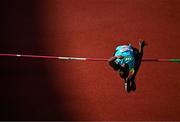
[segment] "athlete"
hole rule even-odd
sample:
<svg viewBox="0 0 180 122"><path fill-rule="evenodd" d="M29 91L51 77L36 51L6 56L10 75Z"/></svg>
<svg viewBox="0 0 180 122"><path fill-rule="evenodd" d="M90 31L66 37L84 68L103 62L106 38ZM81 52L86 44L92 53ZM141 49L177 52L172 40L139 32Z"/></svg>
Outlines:
<svg viewBox="0 0 180 122"><path fill-rule="evenodd" d="M115 52L113 56L108 61L109 65L116 71L117 71L120 76L124 81L125 85L125 90L129 93L131 91L135 91L136 89L135 77L140 66L142 60L143 54L143 49L145 45L145 41L143 40L139 40L139 49L134 48L131 44L125 45L121 45L117 47Z"/></svg>

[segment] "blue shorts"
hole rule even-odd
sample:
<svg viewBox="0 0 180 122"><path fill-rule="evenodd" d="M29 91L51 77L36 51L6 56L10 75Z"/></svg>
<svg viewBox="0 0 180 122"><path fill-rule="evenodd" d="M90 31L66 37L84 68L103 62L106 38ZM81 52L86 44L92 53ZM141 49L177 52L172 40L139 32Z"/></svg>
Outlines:
<svg viewBox="0 0 180 122"><path fill-rule="evenodd" d="M135 59L134 52L132 47L129 43L129 45L123 45L119 46L116 48L116 52L115 52L114 56L122 56L125 58L121 59L116 59L115 62L120 65L122 65L126 63L127 65L128 63L129 69L130 70L134 69Z"/></svg>

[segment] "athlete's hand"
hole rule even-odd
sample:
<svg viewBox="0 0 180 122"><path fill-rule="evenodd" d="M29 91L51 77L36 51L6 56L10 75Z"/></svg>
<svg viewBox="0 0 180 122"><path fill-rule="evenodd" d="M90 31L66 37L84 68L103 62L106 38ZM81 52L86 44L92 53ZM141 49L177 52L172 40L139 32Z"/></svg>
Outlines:
<svg viewBox="0 0 180 122"><path fill-rule="evenodd" d="M117 59L123 59L125 57L121 56L116 56Z"/></svg>
<svg viewBox="0 0 180 122"><path fill-rule="evenodd" d="M139 42L139 46L142 47L146 46L147 44L145 41L145 40L140 39Z"/></svg>

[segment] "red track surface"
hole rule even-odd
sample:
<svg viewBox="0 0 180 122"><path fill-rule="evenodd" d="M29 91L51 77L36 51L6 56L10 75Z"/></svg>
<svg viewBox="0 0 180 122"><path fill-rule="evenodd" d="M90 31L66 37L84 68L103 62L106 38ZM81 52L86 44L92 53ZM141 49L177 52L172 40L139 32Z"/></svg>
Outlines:
<svg viewBox="0 0 180 122"><path fill-rule="evenodd" d="M148 44L144 51L144 58L180 58L180 53L179 49L180 41L180 1L178 0L51 0L47 1L39 2L39 10L37 14L41 31L40 35L44 48L48 54L61 56L92 57L107 58L112 55L117 45L129 43L137 47L139 38L145 39ZM51 81L49 86L53 87L54 92L57 96L56 106L57 108L56 119L71 120L180 120L180 96L179 92L180 88L180 65L176 63L169 63L147 62L143 62L137 76L137 92L125 93L123 83L116 72L115 72L104 62L69 61L56 61L52 63L45 63L51 76ZM47 103L43 110L38 110L43 113L51 103ZM42 118L49 115L41 114L40 118ZM20 114L20 119L26 114ZM31 109L30 114L34 114ZM39 119L38 115L34 119ZM24 118L28 119L28 114ZM67 115L63 117L62 115Z"/></svg>

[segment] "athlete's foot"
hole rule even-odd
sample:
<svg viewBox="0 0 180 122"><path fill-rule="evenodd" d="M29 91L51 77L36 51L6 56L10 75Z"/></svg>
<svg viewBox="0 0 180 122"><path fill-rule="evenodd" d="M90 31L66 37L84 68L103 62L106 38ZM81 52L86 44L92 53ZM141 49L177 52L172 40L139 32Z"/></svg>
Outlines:
<svg viewBox="0 0 180 122"><path fill-rule="evenodd" d="M136 91L136 85L135 81L132 81L131 87L132 91Z"/></svg>
<svg viewBox="0 0 180 122"><path fill-rule="evenodd" d="M127 82L125 82L124 86L125 88L126 93L127 91Z"/></svg>
<svg viewBox="0 0 180 122"><path fill-rule="evenodd" d="M125 83L126 85L126 92L128 92L128 94L131 90L130 84L130 80L128 78Z"/></svg>

